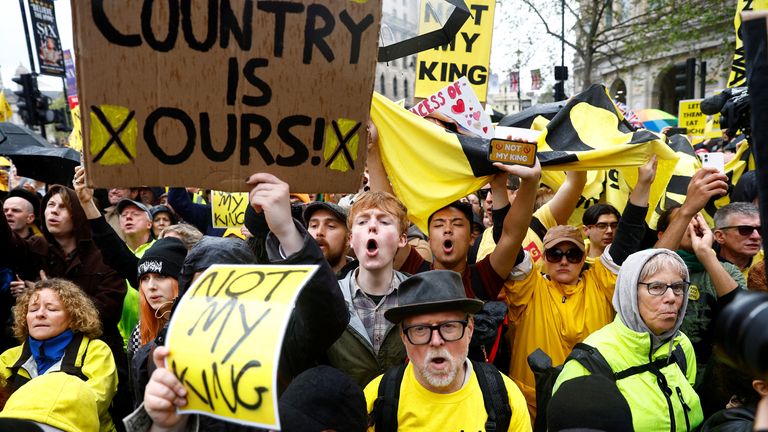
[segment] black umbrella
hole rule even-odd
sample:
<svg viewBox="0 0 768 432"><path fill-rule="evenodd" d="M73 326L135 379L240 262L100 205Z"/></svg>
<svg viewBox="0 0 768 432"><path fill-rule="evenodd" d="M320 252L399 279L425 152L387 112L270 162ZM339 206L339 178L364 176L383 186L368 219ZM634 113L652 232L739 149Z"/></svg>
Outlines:
<svg viewBox="0 0 768 432"><path fill-rule="evenodd" d="M530 128L534 119L538 116L542 116L550 120L566 105L567 101L539 104L532 106L518 113L510 114L504 117L499 121L498 125L503 126L525 128Z"/></svg>
<svg viewBox="0 0 768 432"><path fill-rule="evenodd" d="M59 183L57 184L71 185L75 167L80 164L80 153L73 149L65 147L56 147L49 143L38 134L25 127L5 122L0 124L0 155L8 157L13 162L18 175L41 181L50 184Z"/></svg>
<svg viewBox="0 0 768 432"><path fill-rule="evenodd" d="M10 152L3 150L4 145L0 144L0 155L10 158L15 167L18 175L41 181L50 184L60 184L71 186L75 167L80 164L80 152L68 147L42 147L30 146Z"/></svg>
<svg viewBox="0 0 768 432"><path fill-rule="evenodd" d="M439 0L436 2L444 1L454 7L447 19L442 28L388 45L379 47L378 54L378 62L387 62L413 54L450 43L470 16L470 12L468 7L464 0Z"/></svg>
<svg viewBox="0 0 768 432"><path fill-rule="evenodd" d="M38 134L25 127L6 122L0 123L0 155L4 151L14 151L23 148L30 147L54 147Z"/></svg>

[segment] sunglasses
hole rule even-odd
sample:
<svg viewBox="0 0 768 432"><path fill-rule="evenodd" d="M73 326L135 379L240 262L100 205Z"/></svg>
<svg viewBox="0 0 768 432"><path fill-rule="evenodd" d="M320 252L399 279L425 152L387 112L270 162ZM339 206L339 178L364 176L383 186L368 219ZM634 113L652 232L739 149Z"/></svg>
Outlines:
<svg viewBox="0 0 768 432"><path fill-rule="evenodd" d="M557 263L561 262L562 258L565 257L569 263L575 264L580 263L584 255L584 252L577 248L571 248L564 252L562 249L552 248L554 249L547 249L545 252L545 256L548 262L553 263Z"/></svg>
<svg viewBox="0 0 768 432"><path fill-rule="evenodd" d="M742 236L750 236L753 231L757 230L758 235L762 235L761 230L761 226L739 225L737 226L730 226L719 228L720 230L733 229L737 229L739 234Z"/></svg>

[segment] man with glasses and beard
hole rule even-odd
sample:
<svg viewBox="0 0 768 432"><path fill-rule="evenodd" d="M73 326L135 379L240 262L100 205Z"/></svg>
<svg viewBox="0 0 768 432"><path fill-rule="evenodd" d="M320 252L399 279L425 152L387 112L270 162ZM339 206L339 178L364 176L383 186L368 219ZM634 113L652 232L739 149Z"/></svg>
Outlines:
<svg viewBox="0 0 768 432"><path fill-rule="evenodd" d="M559 225L549 230L543 238L544 256L544 275L535 270L529 252L518 254L515 267L505 286L505 291L509 308L509 320L517 326L515 339L513 343L510 376L518 385L526 398L532 420L536 413L535 379L526 359L538 348L551 357L553 366L562 364L575 345L590 334L612 321L615 314L611 303L617 274L620 266L627 257L638 249L644 234L650 187L656 174L656 160L653 156L648 163L638 169L638 181L630 196L620 221L614 240L590 268L584 270L586 254L581 230L573 226ZM522 231L527 229L527 224L522 224L515 227Z"/></svg>
<svg viewBox="0 0 768 432"><path fill-rule="evenodd" d="M490 365L473 362L467 359L469 344L474 328L473 314L479 311L483 304L481 300L467 298L460 275L450 270L434 270L412 276L401 283L399 289L399 305L386 311L384 316L393 323L400 325L400 335L410 361L407 366L396 367L373 380L365 389L368 411L374 421L374 430L490 430L488 421L494 421L495 430L503 431L531 431L524 398L512 381ZM508 413L504 416L480 415L488 412L488 406L484 399L487 391L499 396L499 403Z"/></svg>

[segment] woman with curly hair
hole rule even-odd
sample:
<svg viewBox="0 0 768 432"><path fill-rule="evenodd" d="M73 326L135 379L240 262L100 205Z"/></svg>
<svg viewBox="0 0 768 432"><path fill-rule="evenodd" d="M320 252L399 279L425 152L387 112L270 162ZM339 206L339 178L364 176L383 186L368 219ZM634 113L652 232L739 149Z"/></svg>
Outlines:
<svg viewBox="0 0 768 432"><path fill-rule="evenodd" d="M19 297L13 309L14 317L13 332L22 345L6 351L0 355L0 375L13 392L34 378L51 373L62 372L81 378L95 394L101 431L114 431L115 427L108 410L117 389L117 373L114 359L108 346L98 338L102 333L101 320L92 300L75 284L66 280L54 278L37 282Z"/></svg>

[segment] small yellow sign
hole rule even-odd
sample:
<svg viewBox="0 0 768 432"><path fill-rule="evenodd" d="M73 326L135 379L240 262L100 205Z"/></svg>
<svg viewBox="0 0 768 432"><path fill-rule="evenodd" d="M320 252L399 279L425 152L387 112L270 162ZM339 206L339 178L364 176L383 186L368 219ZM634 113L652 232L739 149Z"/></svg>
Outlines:
<svg viewBox="0 0 768 432"><path fill-rule="evenodd" d="M277 386L277 371L283 338L297 295L317 269L316 265L214 265L198 277L182 298L169 325L167 341L170 352L166 366L184 385L188 392L187 405L179 413L200 413L230 421L268 429L279 429Z"/></svg>
<svg viewBox="0 0 768 432"><path fill-rule="evenodd" d="M687 128L687 133L692 144L697 144L709 138L715 138L720 136L719 123L719 113L712 116L708 116L701 111L700 107L701 99L693 99L691 100L681 100L679 103L678 126L682 128ZM708 120L710 124L708 129Z"/></svg>
<svg viewBox="0 0 768 432"><path fill-rule="evenodd" d="M244 192L240 193L230 193L219 191L212 191L212 219L214 228L238 228L243 225L245 212L249 203L248 194Z"/></svg>
<svg viewBox="0 0 768 432"><path fill-rule="evenodd" d="M323 155L327 165L330 169L345 172L354 168L354 162L356 161L359 142L359 135L360 123L350 119L341 118L334 121L325 128L325 141Z"/></svg>

